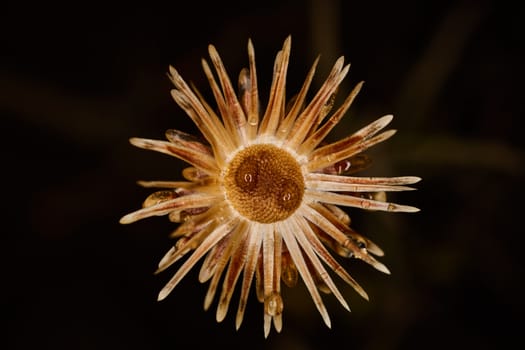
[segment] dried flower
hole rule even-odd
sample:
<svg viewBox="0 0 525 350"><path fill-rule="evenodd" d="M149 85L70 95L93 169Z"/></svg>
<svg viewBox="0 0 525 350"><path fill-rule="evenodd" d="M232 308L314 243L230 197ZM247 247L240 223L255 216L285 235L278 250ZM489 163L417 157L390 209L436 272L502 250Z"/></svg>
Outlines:
<svg viewBox="0 0 525 350"><path fill-rule="evenodd" d="M251 284L255 276L257 298L264 306L264 335L268 336L272 321L277 332L281 331L283 304L281 293L281 280L288 286L294 286L301 277L325 323L330 327L330 319L319 292L332 292L345 308L349 307L327 271L326 266L355 289L363 298L368 299L368 295L334 258L327 248L344 257L360 259L382 272L389 273L388 269L373 257L384 255L379 247L349 227L350 218L339 206L398 212L417 212L418 208L386 202L385 192L411 190L407 185L418 182L421 178L410 176L388 178L349 176L369 162L361 152L393 135L394 129L378 133L390 123L392 116L386 115L341 140L325 144L321 143L343 116L360 90L362 83L357 85L337 110L330 114L337 88L348 72L349 65L343 66L343 56L337 60L324 84L309 103L305 100L317 64L316 60L298 94L288 102L285 97L285 85L292 38L288 37L275 60L273 78L267 107L261 116L260 111L254 49L252 43L248 42L249 67L240 71L237 95L214 46L209 45L209 54L219 82L204 59L202 65L216 101L218 113L207 103L196 89L188 85L174 68L170 67L169 76L175 87L171 92L173 98L199 128L205 141L172 128L166 132L167 141L131 138L130 142L137 147L160 152L182 159L192 165L183 171L184 181L139 181L142 186L164 189L149 195L141 209L124 216L119 222L126 224L152 216L168 215L169 219L180 224L171 235L179 239L160 261L158 271L163 271L191 251L189 257L161 291L158 300L164 299L199 260L204 258L199 275L199 282L210 281L204 308L209 309L221 280L222 284L216 316L218 322L224 320L236 283L242 284L236 318L236 328L241 326Z"/></svg>

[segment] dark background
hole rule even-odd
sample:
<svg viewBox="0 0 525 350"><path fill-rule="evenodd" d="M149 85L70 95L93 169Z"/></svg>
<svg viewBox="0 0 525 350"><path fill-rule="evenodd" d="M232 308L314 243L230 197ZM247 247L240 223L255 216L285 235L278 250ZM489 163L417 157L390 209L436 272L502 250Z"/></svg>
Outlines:
<svg viewBox="0 0 525 350"><path fill-rule="evenodd" d="M97 349L172 349L189 348L318 349L322 348L383 349L499 348L521 338L523 312L522 213L524 161L523 152L523 57L518 52L524 48L523 10L504 1L425 1L391 2L291 0L256 2L217 1L209 3L194 1L154 5L124 3L121 7L82 1L63 5L4 4L1 15L0 114L2 129L2 313L4 333L2 348ZM315 88L341 54L353 65L340 93L343 97L361 79L367 84L332 138L344 136L382 115L393 112L397 136L369 152L376 162L367 172L374 176L415 175L423 177L416 192L396 194L395 201L421 207L420 214L368 213L350 209L355 228L371 237L387 253L381 260L393 271L391 276L384 275L356 260L343 263L371 295L368 303L337 280L353 311L347 314L331 295L324 298L332 318L332 331L326 328L303 286L285 290L284 330L263 340L262 309L252 294L243 326L235 332L232 309L223 324L215 323L215 308L205 313L201 305L208 285L199 285L195 268L164 302L156 302L156 294L176 269L153 276L158 261L172 243L167 234L175 227L165 218L153 218L126 226L118 225L119 217L138 208L149 191L134 184L139 179L179 179L183 162L132 147L127 140L132 136L163 138L164 130L172 127L194 133L194 126L169 96L170 84L165 74L170 63L204 92L209 93L200 65L210 42L217 47L233 80L247 63L246 42L251 37L255 46L261 90L268 91L274 56L288 34L292 34L292 53L288 79L289 95L296 91L315 57L321 55Z"/></svg>

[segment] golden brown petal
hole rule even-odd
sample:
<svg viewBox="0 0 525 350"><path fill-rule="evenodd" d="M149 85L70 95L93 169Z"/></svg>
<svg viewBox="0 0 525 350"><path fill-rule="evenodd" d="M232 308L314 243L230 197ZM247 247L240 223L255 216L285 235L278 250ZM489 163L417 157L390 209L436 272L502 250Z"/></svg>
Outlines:
<svg viewBox="0 0 525 350"><path fill-rule="evenodd" d="M173 211L178 211L186 209L197 208L203 207L212 204L219 199L216 195L210 194L197 193L185 196L166 201L164 202L141 209L126 215L120 219L120 224L128 224L148 217L165 215Z"/></svg>
<svg viewBox="0 0 525 350"><path fill-rule="evenodd" d="M336 126L347 111L349 109L355 98L361 89L364 82L359 82L350 93L343 103L333 115L318 129L301 144L299 151L300 153L307 154L309 153L322 142L332 129Z"/></svg>
<svg viewBox="0 0 525 350"><path fill-rule="evenodd" d="M317 66L319 61L319 57L317 57L309 71L301 89L297 96L294 97L293 103L288 112L286 116L280 124L277 134L278 139L284 140L289 134L298 116L304 109L305 100L307 93L312 81Z"/></svg>
<svg viewBox="0 0 525 350"><path fill-rule="evenodd" d="M305 195L312 200L331 204L354 207L363 209L396 212L416 212L420 210L415 207L393 203L378 201L346 194L341 194L307 189L305 191Z"/></svg>
<svg viewBox="0 0 525 350"><path fill-rule="evenodd" d="M283 115L283 111L285 102L285 87L288 64L290 55L291 38L289 35L284 43L282 50L277 55L275 62L273 81L270 90L270 94L268 104L260 126L259 135L274 135L275 132Z"/></svg>
<svg viewBox="0 0 525 350"><path fill-rule="evenodd" d="M246 254L246 260L243 274L241 290L238 308L236 316L236 329L239 329L243 319L251 284L257 267L257 263L259 259L262 242L262 235L260 235L260 224L256 223L250 223L250 233L248 243L248 248Z"/></svg>
<svg viewBox="0 0 525 350"><path fill-rule="evenodd" d="M174 143L164 141L139 138L131 138L130 141L134 146L149 150L155 151L169 155L174 156L187 162L207 173L207 174L214 175L218 174L219 170L215 159L207 153L196 149L196 148L187 146L182 141L177 144L172 144Z"/></svg>
<svg viewBox="0 0 525 350"><path fill-rule="evenodd" d="M291 149L296 149L303 141L313 126L317 117L328 100L337 88L346 75L349 69L349 65L343 67L344 58L340 57L336 62L329 76L321 88L309 104L301 113L298 117L289 135L284 144Z"/></svg>
<svg viewBox="0 0 525 350"><path fill-rule="evenodd" d="M294 234L297 226L290 223L294 220L294 216L289 220L278 222L279 230L282 233L283 239L291 256L313 300L315 305L322 317L326 325L330 328L331 324L330 318L313 279L309 271L300 248Z"/></svg>
<svg viewBox="0 0 525 350"><path fill-rule="evenodd" d="M207 236L188 259L184 263L170 280L159 293L158 298L159 301L166 298L180 281L199 260L213 247L224 237L229 233L239 224L239 218L231 218L231 219L223 223Z"/></svg>

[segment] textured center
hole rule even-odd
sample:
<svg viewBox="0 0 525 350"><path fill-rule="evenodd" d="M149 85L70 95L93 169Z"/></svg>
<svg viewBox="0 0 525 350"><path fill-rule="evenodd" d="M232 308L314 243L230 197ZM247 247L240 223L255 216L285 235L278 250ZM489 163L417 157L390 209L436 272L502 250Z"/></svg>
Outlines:
<svg viewBox="0 0 525 350"><path fill-rule="evenodd" d="M294 213L301 203L304 192L304 180L299 163L288 152L270 144L257 144L248 147L236 154L228 166L224 179L226 194L235 209L242 215L248 219L263 223L271 223L284 220Z"/></svg>

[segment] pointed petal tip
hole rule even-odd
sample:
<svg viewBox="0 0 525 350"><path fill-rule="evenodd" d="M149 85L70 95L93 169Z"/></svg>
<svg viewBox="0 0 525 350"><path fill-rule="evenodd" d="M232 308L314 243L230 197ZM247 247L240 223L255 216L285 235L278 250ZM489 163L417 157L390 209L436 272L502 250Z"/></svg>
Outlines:
<svg viewBox="0 0 525 350"><path fill-rule="evenodd" d="M267 339L269 335L270 331L270 327L267 327L265 324L264 329L264 338Z"/></svg>
<svg viewBox="0 0 525 350"><path fill-rule="evenodd" d="M327 317L324 321L325 321L326 326L330 329L331 329L331 322L330 318Z"/></svg>
<svg viewBox="0 0 525 350"><path fill-rule="evenodd" d="M224 320L226 315L226 312L223 307L222 309L220 306L217 309L216 316L216 320L219 324L220 323Z"/></svg>
<svg viewBox="0 0 525 350"><path fill-rule="evenodd" d="M151 140L143 138L135 137L133 137L129 139L130 144L131 144L136 147L143 148L145 148L151 145L151 142L154 142L154 140Z"/></svg>
<svg viewBox="0 0 525 350"><path fill-rule="evenodd" d="M415 176L400 176L399 179L402 180L402 184L408 185L409 184L415 184L421 181L422 179L421 177ZM401 184L400 182L399 184Z"/></svg>
<svg viewBox="0 0 525 350"><path fill-rule="evenodd" d="M365 290L359 286L359 288L354 287L354 288L359 295L364 299L367 301L369 301L369 297Z"/></svg>
<svg viewBox="0 0 525 350"><path fill-rule="evenodd" d="M398 130L396 129L391 129L386 131L383 133L387 135L386 138L389 138L397 133Z"/></svg>
<svg viewBox="0 0 525 350"><path fill-rule="evenodd" d="M419 208L410 206L403 206L401 211L409 213L415 213L421 211Z"/></svg>
<svg viewBox="0 0 525 350"><path fill-rule="evenodd" d="M378 262L377 261L375 265L374 263L374 266L377 270L389 275L391 274L390 270L383 264Z"/></svg>
<svg viewBox="0 0 525 350"><path fill-rule="evenodd" d="M215 59L213 58L219 56L217 50L213 44L209 44L208 47L208 52L213 61Z"/></svg>
<svg viewBox="0 0 525 350"><path fill-rule="evenodd" d="M421 177L413 176L410 177L412 178L414 182L412 183L417 183L421 181L422 179Z"/></svg>
<svg viewBox="0 0 525 350"><path fill-rule="evenodd" d="M363 86L365 82L366 81L361 81L357 83L354 88L355 94L359 93Z"/></svg>
<svg viewBox="0 0 525 350"><path fill-rule="evenodd" d="M157 299L157 301L161 301L165 299L169 294L171 292L167 291L164 287L159 293Z"/></svg>
<svg viewBox="0 0 525 350"><path fill-rule="evenodd" d="M119 220L120 225L121 224L129 224L134 222L132 214L128 214L124 216Z"/></svg>
<svg viewBox="0 0 525 350"><path fill-rule="evenodd" d="M351 312L351 310L349 306L345 301L343 304L342 302L342 305L344 308L345 309L349 312Z"/></svg>
<svg viewBox="0 0 525 350"><path fill-rule="evenodd" d="M242 323L242 318L236 318L235 327L236 331L238 331L239 330Z"/></svg>
<svg viewBox="0 0 525 350"><path fill-rule="evenodd" d="M420 211L420 209L416 207L398 204L390 203L388 208L387 211L396 212L414 213Z"/></svg>
<svg viewBox="0 0 525 350"><path fill-rule="evenodd" d="M390 124L393 119L394 116L391 114L387 114L377 119L374 123L378 123L379 124L381 129L385 127L389 124Z"/></svg>

